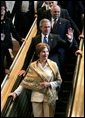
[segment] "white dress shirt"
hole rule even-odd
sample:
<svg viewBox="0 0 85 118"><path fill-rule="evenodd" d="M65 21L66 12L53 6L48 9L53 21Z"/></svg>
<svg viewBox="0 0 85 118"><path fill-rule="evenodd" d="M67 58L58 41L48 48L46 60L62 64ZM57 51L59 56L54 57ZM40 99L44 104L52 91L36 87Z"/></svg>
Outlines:
<svg viewBox="0 0 85 118"><path fill-rule="evenodd" d="M42 42L45 42L43 41L44 39L45 36L48 43L48 35L41 34L42 39L41 37Z"/></svg>

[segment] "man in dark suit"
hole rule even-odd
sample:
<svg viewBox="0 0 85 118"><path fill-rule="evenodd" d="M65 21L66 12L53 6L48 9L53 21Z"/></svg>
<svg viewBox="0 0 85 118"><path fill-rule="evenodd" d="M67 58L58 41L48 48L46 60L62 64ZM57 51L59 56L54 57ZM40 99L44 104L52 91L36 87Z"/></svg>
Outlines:
<svg viewBox="0 0 85 118"><path fill-rule="evenodd" d="M40 22L40 24L41 34L38 35L32 39L32 44L31 42L30 48L27 53L27 55L22 69L19 74L20 75L22 75L25 71L27 68L34 53L35 49L35 47L38 43L43 42L44 42L44 38L45 36L46 40L50 47L50 53L49 58L56 62L58 65L60 70L60 63L58 59L58 52L57 51L59 47L67 48L71 45L72 45L70 42L70 41L72 37L72 35L69 35L73 32L69 32L71 33L67 35L71 37L67 40L66 41L61 39L58 35L52 34L50 33L51 29L51 22L47 19L42 19ZM33 61L37 59L37 58L34 54ZM75 47L74 52L77 48L77 45L75 45Z"/></svg>
<svg viewBox="0 0 85 118"><path fill-rule="evenodd" d="M15 2L12 12L11 16L12 20L15 15L15 17L14 24L17 31L22 37L23 38L25 38L28 32L31 27L32 24L34 20L34 1L15 1Z"/></svg>
<svg viewBox="0 0 85 118"><path fill-rule="evenodd" d="M38 13L37 26L39 27L39 23L41 19L46 18L48 19L51 18L51 9L53 5L58 5L58 2L56 1L44 1L46 2L43 2L47 4L43 6L39 9L38 8ZM80 33L78 27L77 26L70 16L68 10L63 8L61 8L61 10L60 17L63 18L68 19L70 22L73 29L75 30L74 35L77 34L79 36ZM38 28L38 29L39 29L40 28Z"/></svg>
<svg viewBox="0 0 85 118"><path fill-rule="evenodd" d="M81 34L82 30L82 24L81 26L82 22L81 23L82 19L81 18L84 13L84 4L85 2L81 0L76 1L68 0L66 1L59 1L59 5L63 8L67 9L71 17L78 27Z"/></svg>
<svg viewBox="0 0 85 118"><path fill-rule="evenodd" d="M58 35L64 40L68 39L67 38L67 34L68 32L71 27L71 25L70 21L64 18L61 18L61 8L57 5L53 5L50 11L51 11L51 12L48 18L51 22L52 24L52 28L51 32ZM60 60L61 65L63 65L66 54L66 50L64 48L60 47L58 50L58 52L60 55L58 56L60 56L59 60ZM75 41L75 39L72 40Z"/></svg>

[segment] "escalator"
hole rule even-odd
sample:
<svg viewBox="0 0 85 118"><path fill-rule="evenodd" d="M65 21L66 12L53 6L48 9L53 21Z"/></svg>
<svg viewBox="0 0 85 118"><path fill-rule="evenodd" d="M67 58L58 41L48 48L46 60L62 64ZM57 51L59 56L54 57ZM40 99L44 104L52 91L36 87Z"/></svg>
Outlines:
<svg viewBox="0 0 85 118"><path fill-rule="evenodd" d="M6 78L2 85L1 96L1 116L4 117L33 117L32 110L31 102L30 101L31 91L26 89L24 89L20 95L20 96L17 97L15 101L13 101L11 97L7 97L10 92L15 90L23 78L19 77L18 78L18 73L22 67L21 63L20 63L22 58L23 58L22 62L24 63L24 61L26 54L27 50L25 53L24 51L29 49L29 48L31 41L32 37L36 35L37 31L36 24L36 18L32 27L32 31L31 29L29 33L27 34L30 34L26 37L27 39L26 43L21 47L23 49L18 53L18 57L17 55L13 68L12 66L10 70L10 75ZM79 69L76 66L76 64L79 65L81 61L81 56L79 63L77 63L78 57L75 58L75 56L73 59L69 57L70 60L66 60L64 73L63 74L63 82L61 88L59 92L59 99L56 103L56 106L55 117L62 117L71 116L71 111L73 108L73 104L74 98L72 97L74 93L74 87L76 90L76 86L75 87L72 85L76 85L74 83L76 83L74 80L75 76L75 72L76 68ZM28 49L25 48L27 45ZM77 78L75 79L78 79L78 75ZM68 115L69 110L70 112ZM29 47L28 45L29 43Z"/></svg>
<svg viewBox="0 0 85 118"><path fill-rule="evenodd" d="M56 112L55 116L58 117L68 117L66 116L70 117L72 116L72 112L78 111L78 108L80 107L81 110L82 108L82 112L81 114L80 113L78 117L84 116L84 108L83 107L84 101L83 97L84 99L84 37L81 37L80 44L79 43L79 48L82 52L82 56L80 55L79 55L76 57L75 57L71 55L72 54L68 55L69 59L67 57L66 59L64 67L63 80L62 87L61 85L61 90L59 94L59 98L60 97L58 102L56 106ZM79 98L81 93L82 97L81 95L82 99L83 100L81 100L83 104L82 103L82 107L80 102L79 106L78 105L77 105L79 101L77 99L77 103L75 98ZM74 107L76 107L72 104L75 104L76 102L77 107L75 111ZM76 95L76 92L79 91L80 93ZM78 84L78 82L82 82L82 86L81 84ZM76 117L78 113L73 116L74 117ZM80 88L81 85L81 90ZM81 69L82 67L82 71ZM81 115L82 113L83 115Z"/></svg>
<svg viewBox="0 0 85 118"><path fill-rule="evenodd" d="M75 55L71 52L69 50L66 55L65 61L64 62L62 74L61 74L63 82L62 83L61 88L59 92L59 100L57 101L56 108L56 112L55 117L66 117L67 115L67 107L69 103L69 97L73 86L74 74L75 68L76 66L77 56L73 56Z"/></svg>

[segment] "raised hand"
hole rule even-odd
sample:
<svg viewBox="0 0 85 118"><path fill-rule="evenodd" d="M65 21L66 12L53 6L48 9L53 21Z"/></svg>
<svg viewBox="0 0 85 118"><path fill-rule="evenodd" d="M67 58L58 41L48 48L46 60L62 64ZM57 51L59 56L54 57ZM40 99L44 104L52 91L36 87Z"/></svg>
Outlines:
<svg viewBox="0 0 85 118"><path fill-rule="evenodd" d="M74 31L71 27L68 29L68 31L66 35L69 40L72 40L73 39L73 35Z"/></svg>

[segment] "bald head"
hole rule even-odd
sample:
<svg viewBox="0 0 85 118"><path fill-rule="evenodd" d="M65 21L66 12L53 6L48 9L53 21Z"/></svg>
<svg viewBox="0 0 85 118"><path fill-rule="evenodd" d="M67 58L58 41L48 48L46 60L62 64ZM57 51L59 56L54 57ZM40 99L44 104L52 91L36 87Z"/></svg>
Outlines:
<svg viewBox="0 0 85 118"><path fill-rule="evenodd" d="M61 9L59 5L55 4L51 7L51 13L52 17L57 18L59 18L60 17Z"/></svg>

